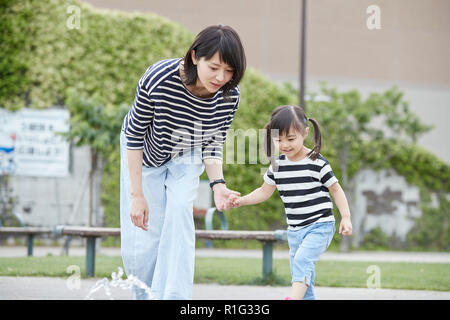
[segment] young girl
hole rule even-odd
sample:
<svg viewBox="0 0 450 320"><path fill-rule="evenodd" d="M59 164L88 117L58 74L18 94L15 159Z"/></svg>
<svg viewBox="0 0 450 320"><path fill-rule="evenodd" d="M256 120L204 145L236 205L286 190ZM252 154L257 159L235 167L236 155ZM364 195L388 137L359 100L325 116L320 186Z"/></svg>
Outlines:
<svg viewBox="0 0 450 320"><path fill-rule="evenodd" d="M333 206L329 194L331 193L342 217L339 229L339 233L346 236L351 235L352 227L349 208L346 197L342 189L333 173L329 163L320 153L321 145L321 135L319 126L316 120L307 118L302 108L297 106L281 106L272 111L271 120L266 126L267 133L265 145L267 155L271 160L271 164L264 176L264 182L262 186L245 196L231 195L229 199L233 207L256 204L267 200L277 188L284 204L288 227L288 238L292 284L292 295L286 300L311 300L315 299L314 293L315 263L330 244L335 231L335 221L332 211ZM315 145L312 150L304 146L304 142L309 132L308 121L312 123L314 128ZM272 142L280 154L275 160L272 154Z"/></svg>

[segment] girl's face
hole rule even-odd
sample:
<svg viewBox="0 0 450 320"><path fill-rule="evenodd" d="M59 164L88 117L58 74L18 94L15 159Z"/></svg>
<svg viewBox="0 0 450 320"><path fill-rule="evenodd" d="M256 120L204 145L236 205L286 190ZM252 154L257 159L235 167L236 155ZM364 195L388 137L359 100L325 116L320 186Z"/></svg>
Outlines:
<svg viewBox="0 0 450 320"><path fill-rule="evenodd" d="M288 158L288 159L293 161L300 160L304 157L303 147L304 145L304 141L308 135L309 130L308 126L304 131L304 133L301 132L292 127L291 127L288 133L283 134L273 138L275 148L282 154L285 154Z"/></svg>
<svg viewBox="0 0 450 320"><path fill-rule="evenodd" d="M234 71L230 66L220 60L219 52L216 52L208 61L203 57L197 60L195 57L195 53L196 52L192 51L192 59L195 65L197 65L197 73L198 75L196 87L202 91L212 94L215 93L223 86L232 79Z"/></svg>

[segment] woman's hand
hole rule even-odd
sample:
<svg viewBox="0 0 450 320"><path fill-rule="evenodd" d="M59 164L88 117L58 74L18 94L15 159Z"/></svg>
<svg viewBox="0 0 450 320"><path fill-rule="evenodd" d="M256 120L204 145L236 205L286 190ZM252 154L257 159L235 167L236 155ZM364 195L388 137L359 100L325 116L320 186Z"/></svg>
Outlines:
<svg viewBox="0 0 450 320"><path fill-rule="evenodd" d="M224 211L230 209L232 206L231 201L230 203L229 198L231 195L240 196L240 193L235 191L230 190L224 185L226 184L217 184L213 186L214 196L214 200L216 207L219 211Z"/></svg>
<svg viewBox="0 0 450 320"><path fill-rule="evenodd" d="M351 217L342 217L342 219L340 223L339 232L339 233L343 235L348 236L352 234L352 224L350 218Z"/></svg>
<svg viewBox="0 0 450 320"><path fill-rule="evenodd" d="M139 195L137 196L133 196L132 199L132 203L130 212L130 216L133 224L138 227L146 231L148 230L148 216L149 212L147 202L144 196L143 195Z"/></svg>

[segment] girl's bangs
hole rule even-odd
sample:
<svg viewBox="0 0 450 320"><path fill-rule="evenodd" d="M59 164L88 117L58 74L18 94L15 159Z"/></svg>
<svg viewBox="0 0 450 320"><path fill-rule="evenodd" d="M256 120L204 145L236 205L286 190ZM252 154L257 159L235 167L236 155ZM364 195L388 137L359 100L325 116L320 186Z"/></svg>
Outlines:
<svg viewBox="0 0 450 320"><path fill-rule="evenodd" d="M290 114L284 114L286 115L281 114L277 117L272 120L271 123L272 136L279 135L279 136L286 135L288 134L291 128L293 128L297 131L301 131L300 132L304 129L296 118ZM273 131L276 130L278 131Z"/></svg>

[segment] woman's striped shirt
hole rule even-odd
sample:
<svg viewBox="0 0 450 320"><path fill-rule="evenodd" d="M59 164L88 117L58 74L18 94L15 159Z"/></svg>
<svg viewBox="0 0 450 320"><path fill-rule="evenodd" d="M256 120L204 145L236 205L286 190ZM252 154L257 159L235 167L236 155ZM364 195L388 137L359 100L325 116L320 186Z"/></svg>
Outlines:
<svg viewBox="0 0 450 320"><path fill-rule="evenodd" d="M264 181L271 185L276 185L282 200L284 204L288 229L295 230L309 225L315 223L329 221L335 221L332 211L333 205L330 197L328 188L338 180L333 173L329 163L321 154L318 159L312 160L308 157L298 161L291 161L284 155L280 155L275 161L278 166L277 170L274 170L272 164L264 175Z"/></svg>
<svg viewBox="0 0 450 320"><path fill-rule="evenodd" d="M214 158L222 159L222 150L227 130L230 126L239 103L240 93L238 85L228 98L224 100L223 91L219 90L213 97L202 99L189 92L181 80L179 71L180 59L169 59L160 61L149 67L139 81L134 102L123 121L122 129L126 135L128 149L143 149L143 165L150 167L157 167L163 165L171 159L195 148L202 148L202 159Z"/></svg>

